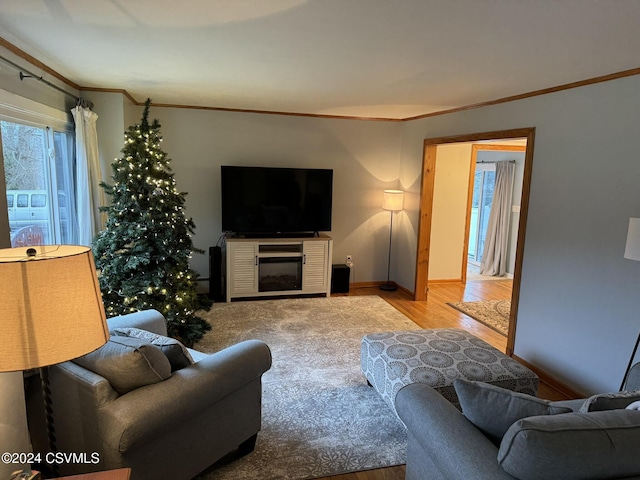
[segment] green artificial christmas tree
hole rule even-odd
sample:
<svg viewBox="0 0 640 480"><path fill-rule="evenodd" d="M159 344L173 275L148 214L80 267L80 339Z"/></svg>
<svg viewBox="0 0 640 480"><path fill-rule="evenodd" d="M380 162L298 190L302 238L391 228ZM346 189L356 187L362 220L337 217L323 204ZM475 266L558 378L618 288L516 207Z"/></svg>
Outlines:
<svg viewBox="0 0 640 480"><path fill-rule="evenodd" d="M101 186L111 198L111 205L102 208L108 215L106 226L94 239L93 247L105 309L108 317L153 308L163 313L168 322L168 334L190 347L212 327L196 314L197 310L210 308L211 302L196 293L197 273L189 267L189 261L195 249L190 235L194 232L195 224L184 213L185 193L177 191L167 155L161 148L160 124L156 118L150 125L148 119L150 98L145 103L141 124L131 126L125 133L125 142L121 157L112 164L112 186L102 182Z"/></svg>

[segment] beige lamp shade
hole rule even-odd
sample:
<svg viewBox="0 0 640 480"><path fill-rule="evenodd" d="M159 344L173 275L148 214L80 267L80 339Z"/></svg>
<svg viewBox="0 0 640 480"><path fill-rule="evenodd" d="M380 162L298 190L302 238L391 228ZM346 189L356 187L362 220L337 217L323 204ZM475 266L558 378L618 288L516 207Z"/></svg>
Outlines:
<svg viewBox="0 0 640 480"><path fill-rule="evenodd" d="M92 253L89 248L81 246L57 245L0 249L0 371L10 371L23 370L51 365L79 357L100 347L108 340L109 334Z"/></svg>
<svg viewBox="0 0 640 480"><path fill-rule="evenodd" d="M395 211L399 211L403 209L403 198L404 192L400 190L384 190L383 195L383 202L382 207L384 210Z"/></svg>
<svg viewBox="0 0 640 480"><path fill-rule="evenodd" d="M624 254L624 258L633 260L640 261L640 218L630 218L629 223L628 232L625 250Z"/></svg>

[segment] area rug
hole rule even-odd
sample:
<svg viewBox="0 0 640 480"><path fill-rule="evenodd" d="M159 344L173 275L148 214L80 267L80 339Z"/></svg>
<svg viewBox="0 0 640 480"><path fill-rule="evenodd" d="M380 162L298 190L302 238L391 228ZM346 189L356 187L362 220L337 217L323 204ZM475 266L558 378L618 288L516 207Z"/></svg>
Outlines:
<svg viewBox="0 0 640 480"><path fill-rule="evenodd" d="M504 336L508 335L509 320L511 304L510 300L490 300L488 301L466 302L448 302L448 305L456 309L491 328Z"/></svg>
<svg viewBox="0 0 640 480"><path fill-rule="evenodd" d="M198 478L203 480L238 479L307 479L403 464L406 458L406 432L400 421L373 388L368 386L360 368L360 340L366 333L418 329L417 325L376 295L344 297L265 300L215 304L210 311L202 314L212 325L212 329L194 348L210 353L243 340L255 338L265 341L272 351L273 367L263 375L263 423L254 452L246 456L221 462L208 469Z"/></svg>

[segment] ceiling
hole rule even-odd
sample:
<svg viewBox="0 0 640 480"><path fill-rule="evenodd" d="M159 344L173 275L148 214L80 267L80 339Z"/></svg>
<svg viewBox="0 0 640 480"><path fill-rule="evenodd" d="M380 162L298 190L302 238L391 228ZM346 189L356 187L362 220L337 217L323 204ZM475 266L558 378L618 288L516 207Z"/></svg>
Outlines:
<svg viewBox="0 0 640 480"><path fill-rule="evenodd" d="M140 103L150 96L154 103L309 114L390 118L406 118L500 99L640 67L640 0L398 0L1 0L0 5L0 36L81 87L125 90Z"/></svg>

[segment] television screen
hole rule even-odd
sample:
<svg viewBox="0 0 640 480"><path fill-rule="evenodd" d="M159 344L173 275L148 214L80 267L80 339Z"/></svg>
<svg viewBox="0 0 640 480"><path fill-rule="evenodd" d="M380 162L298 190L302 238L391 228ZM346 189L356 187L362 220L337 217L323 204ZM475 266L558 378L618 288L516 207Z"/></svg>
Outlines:
<svg viewBox="0 0 640 480"><path fill-rule="evenodd" d="M333 170L326 169L279 168L263 167L221 166L222 231L240 234L286 234L331 231Z"/></svg>

